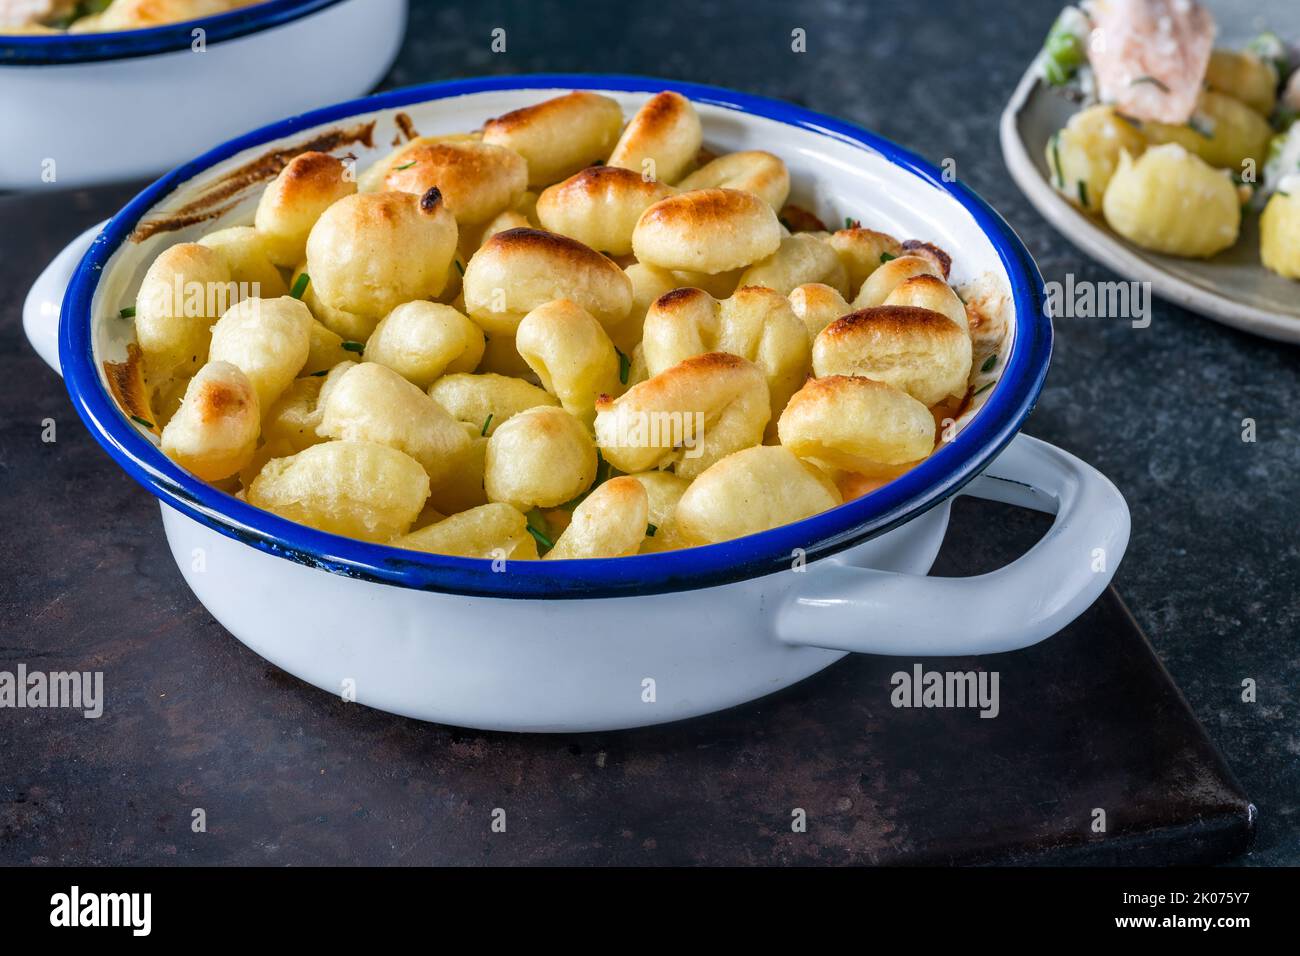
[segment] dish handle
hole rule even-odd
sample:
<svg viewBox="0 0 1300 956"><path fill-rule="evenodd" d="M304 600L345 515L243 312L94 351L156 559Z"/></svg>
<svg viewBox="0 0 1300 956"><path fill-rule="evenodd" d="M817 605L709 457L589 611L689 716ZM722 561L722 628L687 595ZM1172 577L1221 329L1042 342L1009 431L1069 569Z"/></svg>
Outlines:
<svg viewBox="0 0 1300 956"><path fill-rule="evenodd" d="M1005 652L1033 645L1060 631L1093 603L1109 583L1127 547L1130 528L1129 511L1121 494L1104 475L1075 457L1051 445L1022 434L961 493L1055 514L1055 521L1041 540L1013 563L990 573L962 578L942 578L865 569L834 557L808 564L776 616L776 637L788 644L893 656L959 656Z"/></svg>
<svg viewBox="0 0 1300 956"><path fill-rule="evenodd" d="M59 317L62 303L70 281L79 263L107 222L107 220L89 228L65 247L42 272L33 285L26 298L23 309L23 323L25 334L36 352L52 369L62 374L58 355Z"/></svg>

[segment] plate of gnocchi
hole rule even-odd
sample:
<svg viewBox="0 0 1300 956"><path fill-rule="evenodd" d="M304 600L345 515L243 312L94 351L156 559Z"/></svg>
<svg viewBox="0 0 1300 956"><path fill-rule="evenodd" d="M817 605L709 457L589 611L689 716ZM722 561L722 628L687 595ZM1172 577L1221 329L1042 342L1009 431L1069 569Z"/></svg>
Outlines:
<svg viewBox="0 0 1300 956"><path fill-rule="evenodd" d="M55 259L29 295L23 318L34 347L64 376L75 406L112 458L160 499L165 532L184 579L220 622L266 658L323 689L347 681L359 701L394 712L468 726L518 730L592 730L660 723L750 700L815 672L847 653L991 653L1042 641L1084 610L1108 583L1128 541L1128 511L1113 484L1075 457L1018 433L1043 384L1052 345L1041 279L1015 233L973 193L900 148L856 127L796 107L716 88L635 77L538 76L464 80L384 93L276 123L225 144L161 179ZM955 494L979 495L1057 514L1051 530L1027 555L991 574L962 580L928 578Z"/></svg>
<svg viewBox="0 0 1300 956"><path fill-rule="evenodd" d="M1130 280L1149 282L1156 294L1226 325L1280 341L1300 342L1300 122L1300 57L1293 46L1269 31L1252 38L1224 37L1208 8L1187 0L1095 0L1064 10L1003 114L1000 131L1003 154L1012 176L1040 213L1084 251ZM1277 4L1280 29L1295 12Z"/></svg>

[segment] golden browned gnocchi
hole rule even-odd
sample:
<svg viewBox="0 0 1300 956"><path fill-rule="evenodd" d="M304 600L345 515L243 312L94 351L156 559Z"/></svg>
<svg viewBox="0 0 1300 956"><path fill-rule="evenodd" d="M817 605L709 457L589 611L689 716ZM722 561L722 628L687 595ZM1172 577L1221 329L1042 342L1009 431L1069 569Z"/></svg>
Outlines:
<svg viewBox="0 0 1300 956"><path fill-rule="evenodd" d="M402 162L389 170L383 181L386 189L424 196L431 189L438 188L449 211L461 226L483 223L508 210L522 198L527 186L527 165L518 152L489 143L470 141L443 141L414 145L402 153Z"/></svg>
<svg viewBox="0 0 1300 956"><path fill-rule="evenodd" d="M575 239L587 246L611 256L623 256L632 252L632 234L639 218L648 207L672 194L674 190L656 180L643 178L640 174L615 166L598 166L585 169L567 179L544 190L537 199L537 217L543 228Z"/></svg>
<svg viewBox="0 0 1300 956"><path fill-rule="evenodd" d="M179 409L163 429L161 443L163 450L175 461L205 480L214 481L230 477L251 461L258 436L260 413L256 391L246 375L236 366L227 362L214 361L206 364L189 382Z"/></svg>
<svg viewBox="0 0 1300 956"><path fill-rule="evenodd" d="M532 187L544 187L567 177L584 167L607 158L619 135L622 125L622 112L617 102L607 97L584 91L578 91L517 110L488 121L483 127L483 142L509 148L524 158L528 169L528 184Z"/></svg>
<svg viewBox="0 0 1300 956"><path fill-rule="evenodd" d="M972 362L971 338L965 329L941 314L926 309L903 306L883 306L853 312L833 322L818 335L812 347L812 366L818 378L837 375L858 375L892 385L929 407L949 397L965 395Z"/></svg>
<svg viewBox="0 0 1300 956"><path fill-rule="evenodd" d="M797 521L876 489L933 453L937 420L957 415L968 394L973 349L966 306L948 282L951 257L930 242L899 239L855 224L830 234L817 217L787 204L791 176L780 157L757 149L709 158L695 106L676 92L650 97L626 126L615 100L576 92L487 121L481 132L412 137L353 178L349 164L322 152L293 156L263 192L250 225L231 223L162 251L143 278L136 306L136 334L145 360L140 389L160 426L162 451L196 475L272 513L322 530L415 551L491 560L605 559L705 545ZM1275 199L1272 235L1290 237L1293 219ZM173 293L189 285L214 294L189 303Z"/></svg>
<svg viewBox="0 0 1300 956"><path fill-rule="evenodd" d="M380 317L406 301L436 297L445 287L457 245L457 226L436 188L420 196L398 192L351 194L329 206L311 228L306 247L306 269L317 296L325 305L351 313Z"/></svg>
<svg viewBox="0 0 1300 956"><path fill-rule="evenodd" d="M964 303L948 284L937 276L922 274L905 280L897 285L883 301L886 306L898 305L926 309L944 315L965 331L969 331L969 320Z"/></svg>
<svg viewBox="0 0 1300 956"><path fill-rule="evenodd" d="M789 195L790 181L787 166L776 155L762 151L742 151L718 157L684 178L677 184L681 190L702 190L719 188L744 191L758 196L774 210L781 209Z"/></svg>
<svg viewBox="0 0 1300 956"><path fill-rule="evenodd" d="M856 310L875 307L883 304L896 287L911 278L922 275L942 276L941 271L930 258L917 255L903 255L885 262L872 272L863 282L851 305Z"/></svg>
<svg viewBox="0 0 1300 956"><path fill-rule="evenodd" d="M491 337L514 334L524 315L543 304L561 298L568 299L591 313L604 326L615 326L627 316L632 304L631 284L626 275L611 260L574 239L535 229L512 229L491 237L470 260L464 275L464 295L467 312Z"/></svg>
<svg viewBox="0 0 1300 956"><path fill-rule="evenodd" d="M303 260L310 232L323 212L338 200L357 192L357 185L339 159L322 152L305 152L291 159L263 193L255 214L254 229L262 239L268 256L276 265L291 267Z"/></svg>
<svg viewBox="0 0 1300 956"><path fill-rule="evenodd" d="M631 170L646 182L674 183L694 162L702 141L702 130L698 115L688 99L676 92L666 91L652 96L637 112L624 130L608 159L608 167Z"/></svg>
<svg viewBox="0 0 1300 956"><path fill-rule="evenodd" d="M670 270L687 270L713 275L748 266L765 258L778 250L781 238L781 228L773 209L753 193L731 189L711 188L683 192L659 201L646 209L637 222L632 236L633 250L638 260Z"/></svg>

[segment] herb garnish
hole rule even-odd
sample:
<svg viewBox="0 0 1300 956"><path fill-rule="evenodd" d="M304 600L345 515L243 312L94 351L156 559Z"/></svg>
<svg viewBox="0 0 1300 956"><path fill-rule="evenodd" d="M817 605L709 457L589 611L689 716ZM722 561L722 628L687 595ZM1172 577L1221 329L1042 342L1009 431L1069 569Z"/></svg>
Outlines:
<svg viewBox="0 0 1300 956"><path fill-rule="evenodd" d="M547 550L553 549L554 545L548 534L549 529L546 525L546 521L543 515L536 509L531 509L526 516L526 530L533 536L535 540ZM535 526L534 521L540 523L541 528Z"/></svg>
<svg viewBox="0 0 1300 956"><path fill-rule="evenodd" d="M1157 78L1149 75L1144 75L1132 80L1129 85L1134 86L1142 84L1149 84L1154 86L1166 94L1170 92L1168 86Z"/></svg>
<svg viewBox="0 0 1300 956"><path fill-rule="evenodd" d="M295 299L301 299L311 279L307 273L301 273L295 280L292 288L290 292L291 297Z"/></svg>
<svg viewBox="0 0 1300 956"><path fill-rule="evenodd" d="M880 263L884 264L897 258L896 256L888 252L882 252L880 255Z"/></svg>
<svg viewBox="0 0 1300 956"><path fill-rule="evenodd" d="M1089 206L1087 187L1085 181L1079 180L1077 184L1079 197L1081 205L1085 208Z"/></svg>
<svg viewBox="0 0 1300 956"><path fill-rule="evenodd" d="M619 362L619 377L620 383L625 385L628 383L631 363L630 358L617 348L615 350L617 354Z"/></svg>
<svg viewBox="0 0 1300 956"><path fill-rule="evenodd" d="M136 314L136 308L132 306L120 309L119 314L120 318L124 319L133 318Z"/></svg>
<svg viewBox="0 0 1300 956"><path fill-rule="evenodd" d="M998 353L992 353L981 366L981 373L989 373L995 365L998 358Z"/></svg>
<svg viewBox="0 0 1300 956"><path fill-rule="evenodd" d="M360 354L364 351L364 344L356 341L346 341L342 342L342 349Z"/></svg>
<svg viewBox="0 0 1300 956"><path fill-rule="evenodd" d="M978 396L978 395L991 388L995 384L994 380L986 383L978 389L973 393L972 392L972 397Z"/></svg>
<svg viewBox="0 0 1300 956"><path fill-rule="evenodd" d="M1051 138L1051 147L1055 178L1058 187L1064 187L1064 182L1059 149L1060 132L1059 131Z"/></svg>
<svg viewBox="0 0 1300 956"><path fill-rule="evenodd" d="M465 274L465 268L460 262L458 258L455 258L453 261L455 266L462 278Z"/></svg>
<svg viewBox="0 0 1300 956"><path fill-rule="evenodd" d="M657 526L652 523L647 524L646 535L649 537L654 537L657 531Z"/></svg>
<svg viewBox="0 0 1300 956"><path fill-rule="evenodd" d="M487 436L487 431L493 419L494 415L493 413L489 413L484 422L480 431L481 436Z"/></svg>
<svg viewBox="0 0 1300 956"><path fill-rule="evenodd" d="M404 170L410 168L416 164L418 160L413 160L402 165L394 167L394 171L399 171Z"/></svg>
<svg viewBox="0 0 1300 956"><path fill-rule="evenodd" d="M152 430L156 427L153 423L141 417L134 415L130 415L132 420L141 425Z"/></svg>

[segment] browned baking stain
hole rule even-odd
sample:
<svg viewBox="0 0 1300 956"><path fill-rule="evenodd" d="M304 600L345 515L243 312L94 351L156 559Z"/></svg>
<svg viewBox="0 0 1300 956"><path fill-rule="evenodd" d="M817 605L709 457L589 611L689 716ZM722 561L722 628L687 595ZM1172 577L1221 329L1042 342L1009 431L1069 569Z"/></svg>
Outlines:
<svg viewBox="0 0 1300 956"><path fill-rule="evenodd" d="M287 147L272 150L219 178L199 197L177 208L162 218L142 221L131 233L130 241L138 243L156 234L176 231L191 225L217 218L234 207L245 192L252 187L273 179L295 157L305 152L330 152L345 146L359 143L367 148L373 148L374 120L361 124L324 131L303 142Z"/></svg>
<svg viewBox="0 0 1300 956"><path fill-rule="evenodd" d="M125 362L103 361L103 367L109 388L119 407L124 413L138 421L150 423L151 431L158 432L148 397L148 391L144 381L142 352L137 343L130 343L127 347L127 358Z"/></svg>
<svg viewBox="0 0 1300 956"><path fill-rule="evenodd" d="M410 116L404 112L398 112L394 117L394 121L399 130L399 135L395 136L391 145L395 146L400 145L402 136L408 142L415 140L419 135Z"/></svg>
<svg viewBox="0 0 1300 956"><path fill-rule="evenodd" d="M946 280L950 274L952 261L951 256L939 247L931 243L918 240L907 240L901 244L902 249L914 254L919 252L924 253L929 253L943 272L943 276Z"/></svg>

